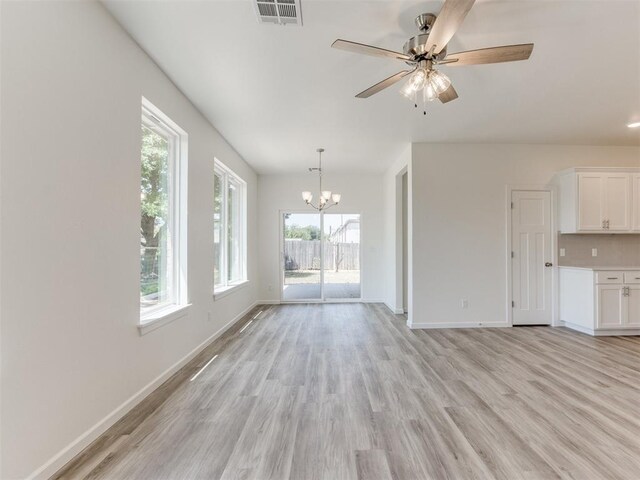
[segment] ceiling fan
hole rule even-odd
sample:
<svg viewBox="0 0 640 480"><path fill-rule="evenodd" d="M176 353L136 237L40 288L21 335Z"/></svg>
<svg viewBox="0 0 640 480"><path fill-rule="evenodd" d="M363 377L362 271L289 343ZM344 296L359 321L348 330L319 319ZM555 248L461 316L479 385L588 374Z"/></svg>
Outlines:
<svg viewBox="0 0 640 480"><path fill-rule="evenodd" d="M357 94L356 98L367 98L398 82L410 74L409 80L401 91L406 96L413 99L416 107L420 91L424 103L438 99L444 104L459 97L447 76L435 68L440 65L457 66L497 63L524 60L529 58L533 49L533 43L494 47L447 54L447 45L474 4L476 0L446 0L438 15L426 13L420 15L414 20L420 32L405 43L402 53L355 42L339 39L333 43L332 47L356 53L400 60L413 67L399 72Z"/></svg>

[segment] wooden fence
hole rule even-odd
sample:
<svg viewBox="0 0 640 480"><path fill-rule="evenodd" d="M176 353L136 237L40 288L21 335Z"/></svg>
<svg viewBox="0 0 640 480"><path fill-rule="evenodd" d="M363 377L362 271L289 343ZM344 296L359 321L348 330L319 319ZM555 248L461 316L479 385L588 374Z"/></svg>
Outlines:
<svg viewBox="0 0 640 480"><path fill-rule="evenodd" d="M318 240L293 240L285 239L284 254L285 252L285 270L320 270L320 256L321 242ZM325 269L333 271L348 270L360 270L360 243L333 243L327 242L324 247Z"/></svg>

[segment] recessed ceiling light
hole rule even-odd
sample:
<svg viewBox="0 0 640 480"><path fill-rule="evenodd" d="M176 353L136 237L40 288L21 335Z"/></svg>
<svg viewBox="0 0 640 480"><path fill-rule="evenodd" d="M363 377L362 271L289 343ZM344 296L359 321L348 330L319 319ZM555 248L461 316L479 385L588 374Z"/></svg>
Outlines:
<svg viewBox="0 0 640 480"><path fill-rule="evenodd" d="M628 128L636 128L640 127L640 122L635 122L627 124Z"/></svg>

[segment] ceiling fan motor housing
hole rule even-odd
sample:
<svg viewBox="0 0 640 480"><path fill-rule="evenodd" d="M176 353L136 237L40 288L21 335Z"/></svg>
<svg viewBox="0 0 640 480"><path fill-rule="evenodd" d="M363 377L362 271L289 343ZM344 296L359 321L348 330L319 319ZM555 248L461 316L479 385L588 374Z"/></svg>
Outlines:
<svg viewBox="0 0 640 480"><path fill-rule="evenodd" d="M429 53L426 47L427 40L433 24L437 18L436 15L429 13L425 13L416 17L415 22L421 33L411 38L404 44L403 51L404 53L413 57L418 57L427 55ZM432 57L437 60L443 59L446 55L446 48Z"/></svg>

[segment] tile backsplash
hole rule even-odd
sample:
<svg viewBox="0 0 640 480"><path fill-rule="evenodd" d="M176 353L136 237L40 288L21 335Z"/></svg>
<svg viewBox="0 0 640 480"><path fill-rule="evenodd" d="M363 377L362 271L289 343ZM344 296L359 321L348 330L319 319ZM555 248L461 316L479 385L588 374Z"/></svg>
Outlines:
<svg viewBox="0 0 640 480"><path fill-rule="evenodd" d="M560 266L595 267L631 267L640 266L640 234L558 234L558 258ZM593 258L592 253L593 248L597 249L597 256ZM560 249L565 249L565 257L560 256Z"/></svg>

